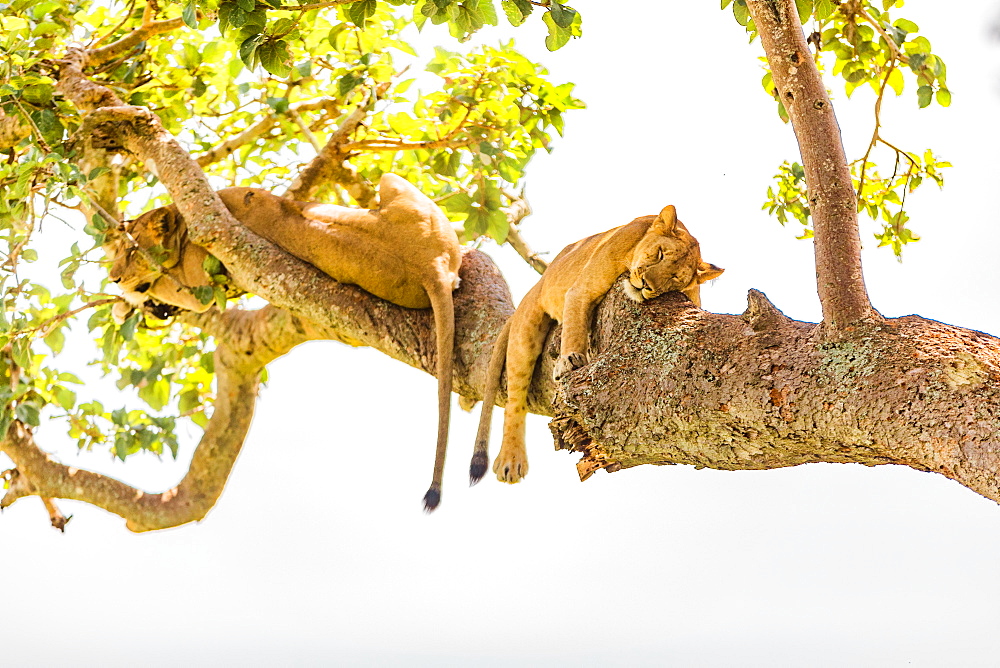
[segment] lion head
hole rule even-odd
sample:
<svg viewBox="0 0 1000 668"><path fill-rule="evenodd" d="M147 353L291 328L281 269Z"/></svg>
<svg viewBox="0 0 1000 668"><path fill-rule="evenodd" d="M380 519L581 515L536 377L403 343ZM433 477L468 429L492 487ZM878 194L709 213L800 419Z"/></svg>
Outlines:
<svg viewBox="0 0 1000 668"><path fill-rule="evenodd" d="M718 277L723 273L723 269L702 260L698 242L677 218L674 206L670 205L663 208L635 248L627 279L622 282L626 294L635 301L641 302L671 291L680 291L700 308L700 284Z"/></svg>
<svg viewBox="0 0 1000 668"><path fill-rule="evenodd" d="M204 304L193 295L192 288L211 284L211 278L202 266L208 255L207 250L189 242L186 226L176 207L171 205L154 209L125 224L123 232L109 234L104 244L105 255L110 259L109 279L121 288L125 302L134 307L149 306L150 313L159 318L171 315L178 308L200 312L207 310L211 304Z"/></svg>

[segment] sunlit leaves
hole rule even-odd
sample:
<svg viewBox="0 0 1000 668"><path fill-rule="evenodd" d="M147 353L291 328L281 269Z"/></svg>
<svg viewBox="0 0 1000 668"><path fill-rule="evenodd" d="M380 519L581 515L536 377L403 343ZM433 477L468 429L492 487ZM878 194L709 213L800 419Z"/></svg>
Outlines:
<svg viewBox="0 0 1000 668"><path fill-rule="evenodd" d="M889 11L903 5L902 0L884 0L879 3L868 2L834 3L829 0L797 0L796 5L820 69L843 79L845 94L849 97L860 87L870 87L876 95L876 121L870 145L865 157L852 163L859 210L883 226L877 236L880 246L890 246L898 257L904 245L920 238L907 227L909 216L905 210L905 195L929 178L942 185L940 170L949 164L936 160L929 150L922 158L889 142L879 116L883 99L890 91L897 96L903 95L909 82L919 108L925 108L935 102L946 108L951 102L951 93L946 84L947 69L943 59L934 53L927 37L919 34L919 26L906 18L891 18ZM780 167L773 186L769 188L764 206L783 224L793 217L804 225L809 235L809 210L804 175L797 163L786 163ZM779 117L786 122L790 119L771 75L768 71L762 81L765 91L777 100ZM881 177L876 162L874 148L889 149L878 154L893 159L892 177ZM738 22L752 30L745 2L735 0L733 8ZM730 0L722 0L723 9Z"/></svg>

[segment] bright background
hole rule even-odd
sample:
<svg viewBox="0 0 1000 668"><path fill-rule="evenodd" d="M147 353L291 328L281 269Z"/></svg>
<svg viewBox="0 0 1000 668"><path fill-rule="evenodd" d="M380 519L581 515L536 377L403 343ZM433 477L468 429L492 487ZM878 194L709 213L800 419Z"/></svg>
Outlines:
<svg viewBox="0 0 1000 668"><path fill-rule="evenodd" d="M432 471L435 380L373 351L320 341L303 345L272 365L248 441L220 503L203 523L146 535L131 535L120 518L82 504L60 503L74 518L65 536L51 529L38 499L21 500L0 518L0 663L11 666L348 665L996 666L1000 649L1000 506L942 477L890 466L815 465L765 472L721 472L680 467L643 467L578 482L574 455L553 451L544 417L529 422L530 475L523 484L507 487L490 478L471 490L465 480L478 414L454 413L442 508L426 517L419 503ZM760 49L717 3L580 3L586 36L551 55L538 28L484 31L479 38L490 43L514 33L522 50L550 67L555 81L574 81L590 109L568 115L566 138L530 168L528 194L535 211L523 229L533 248L555 252L571 241L675 204L709 260L726 268L726 275L702 291L705 309L742 313L748 288L758 288L794 319L818 320L811 244L759 211L769 179L783 159L798 159L793 136L761 89ZM943 193L929 184L908 199L914 229L924 240L906 249L902 265L871 240L877 226L862 219L866 276L874 304L888 317L912 313L1000 335L997 204L1000 50L989 32L1000 7L978 0L945 9L943 3L917 2L896 13L917 22L947 64L953 107L918 110L912 80L903 98L885 103L884 136L918 152L930 147L953 164ZM153 491L175 485L188 464L141 456L125 467L103 455L78 455L44 428L39 439L66 463L101 470ZM860 158L871 135L873 94L861 89L848 104L839 82L831 84L848 154ZM499 261L518 298L537 278L509 249L485 248ZM455 50L455 41L428 26L425 38Z"/></svg>

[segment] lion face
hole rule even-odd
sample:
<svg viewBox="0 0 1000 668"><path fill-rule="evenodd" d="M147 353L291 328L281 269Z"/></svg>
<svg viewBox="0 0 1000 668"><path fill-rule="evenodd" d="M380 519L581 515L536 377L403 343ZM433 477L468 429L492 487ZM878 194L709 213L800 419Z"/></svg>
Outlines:
<svg viewBox="0 0 1000 668"><path fill-rule="evenodd" d="M674 206L667 206L659 214L635 249L627 280L622 283L627 295L635 301L641 302L671 291L680 291L700 308L700 284L720 276L724 270L702 260L698 242L677 219Z"/></svg>
<svg viewBox="0 0 1000 668"><path fill-rule="evenodd" d="M138 308L153 300L150 312L157 317L168 316L178 308L200 312L207 310L211 304L203 304L192 295L191 288L209 283L211 279L201 266L208 252L189 242L183 220L172 205L152 210L127 223L126 229L131 239L124 235L110 235L104 246L105 253L112 260L108 278L119 286L127 303ZM150 256L159 260L159 267L151 263ZM146 251L139 251L137 245Z"/></svg>

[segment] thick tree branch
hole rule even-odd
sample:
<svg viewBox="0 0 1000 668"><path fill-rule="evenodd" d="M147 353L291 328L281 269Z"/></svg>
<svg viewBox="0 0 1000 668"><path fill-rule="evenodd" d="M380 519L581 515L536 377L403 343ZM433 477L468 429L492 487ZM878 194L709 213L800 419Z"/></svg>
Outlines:
<svg viewBox="0 0 1000 668"><path fill-rule="evenodd" d="M142 531L166 528L202 519L217 501L244 442L254 409L260 372L264 365L317 333L313 328L287 312L269 306L257 311L230 311L201 316L203 324L219 338L215 356L217 391L213 415L193 456L188 472L176 487L158 494L148 493L104 475L57 463L37 446L30 430L17 420L12 423L0 447L15 463L14 482L0 504L4 508L23 496L38 495L45 500L54 524L61 516L49 500L54 497L85 501L126 518L128 529Z"/></svg>
<svg viewBox="0 0 1000 668"><path fill-rule="evenodd" d="M856 212L857 203L836 117L822 79L810 54L799 20L794 0L748 0L747 4L756 26L782 103L789 114L797 139L804 167L815 234L814 243L818 288L825 323L833 335L860 321L877 321L880 317L871 305L864 282L860 256L861 247Z"/></svg>
<svg viewBox="0 0 1000 668"><path fill-rule="evenodd" d="M815 325L790 320L753 290L743 317L702 312L675 294L636 306L616 286L598 310L591 364L570 375L557 400L552 428L559 447L585 453L578 467L583 479L599 468L614 470L645 464L684 464L728 470L766 469L816 462L905 465L918 470L938 472L1000 503L1000 341L993 336L913 316L889 320L848 342L828 343Z"/></svg>

